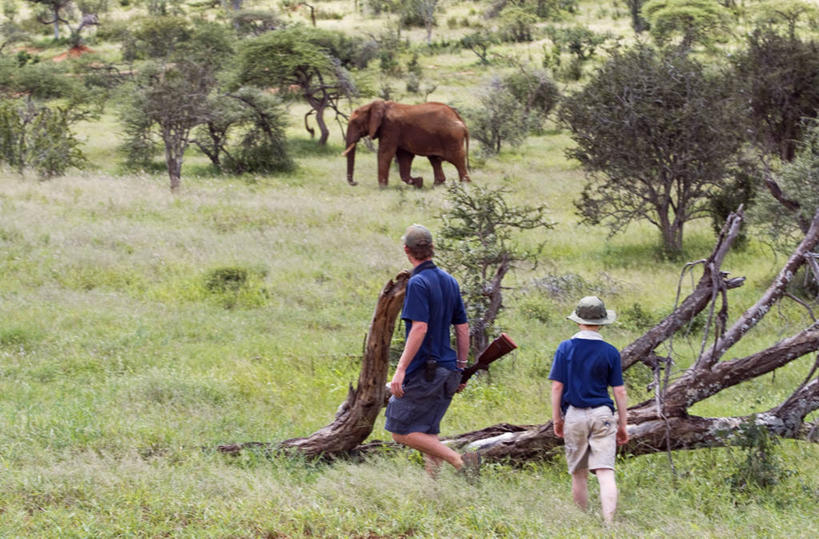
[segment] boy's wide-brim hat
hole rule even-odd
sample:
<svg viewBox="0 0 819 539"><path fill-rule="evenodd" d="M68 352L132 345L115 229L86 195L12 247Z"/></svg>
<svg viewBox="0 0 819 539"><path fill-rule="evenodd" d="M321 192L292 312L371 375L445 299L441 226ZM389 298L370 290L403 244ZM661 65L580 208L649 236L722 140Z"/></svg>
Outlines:
<svg viewBox="0 0 819 539"><path fill-rule="evenodd" d="M588 325L605 325L613 323L616 319L616 315L615 311L606 309L603 301L599 298L595 296L588 296L581 299L578 303L575 309L567 318L577 323Z"/></svg>

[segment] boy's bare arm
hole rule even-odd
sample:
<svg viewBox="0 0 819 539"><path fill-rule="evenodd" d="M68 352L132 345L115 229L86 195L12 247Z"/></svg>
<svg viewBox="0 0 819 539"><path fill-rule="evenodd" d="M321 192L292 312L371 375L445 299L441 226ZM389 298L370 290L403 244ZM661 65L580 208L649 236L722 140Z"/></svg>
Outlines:
<svg viewBox="0 0 819 539"><path fill-rule="evenodd" d="M561 407L562 395L564 387L563 383L553 380L551 387L551 400L553 420L553 428L556 436L563 438L563 419L561 413Z"/></svg>
<svg viewBox="0 0 819 539"><path fill-rule="evenodd" d="M614 400L615 400L618 416L617 442L619 445L623 445L627 443L629 439L627 431L627 394L625 386L615 386L613 389Z"/></svg>

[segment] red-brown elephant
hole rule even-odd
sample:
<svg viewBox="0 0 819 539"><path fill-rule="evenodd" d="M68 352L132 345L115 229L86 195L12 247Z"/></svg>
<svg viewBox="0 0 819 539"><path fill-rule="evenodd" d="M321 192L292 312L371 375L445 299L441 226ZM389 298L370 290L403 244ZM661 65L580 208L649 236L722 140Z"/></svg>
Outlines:
<svg viewBox="0 0 819 539"><path fill-rule="evenodd" d="M446 179L441 166L442 161L448 161L456 167L461 181L470 181L467 169L469 136L465 123L455 110L442 103L430 102L414 105L401 104L390 101L376 100L353 111L347 127L347 148L343 154L347 157L347 180L350 185L357 185L353 179L356 143L364 136L379 140L378 157L378 182L381 187L388 185L389 166L394 155L397 159L401 180L420 188L423 184L422 177L411 177L411 164L415 155L427 156L433 168L435 185L446 183Z"/></svg>

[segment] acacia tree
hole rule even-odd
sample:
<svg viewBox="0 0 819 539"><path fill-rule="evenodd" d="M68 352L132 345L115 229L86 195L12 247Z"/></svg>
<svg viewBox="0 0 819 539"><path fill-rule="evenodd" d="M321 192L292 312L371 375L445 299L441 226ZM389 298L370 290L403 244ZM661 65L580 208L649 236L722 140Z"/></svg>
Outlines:
<svg viewBox="0 0 819 539"><path fill-rule="evenodd" d="M642 15L649 22L649 31L658 44L664 45L678 38L681 51L688 51L696 43L710 45L715 38L729 31L730 12L715 0L651 0L643 5L641 11Z"/></svg>
<svg viewBox="0 0 819 539"><path fill-rule="evenodd" d="M287 152L285 135L284 115L278 98L255 88L244 87L233 92L217 93L210 96L208 105L209 113L203 125L198 126L191 141L209 158L216 170L236 173L286 171L293 168L293 162Z"/></svg>
<svg viewBox="0 0 819 539"><path fill-rule="evenodd" d="M605 223L614 234L634 220L647 220L660 230L663 248L672 255L682 251L684 225L691 220L709 215L707 198L722 186L727 171L741 144L740 136L731 126L735 125L735 108L729 94L719 78L708 74L701 65L686 56L669 52L659 52L646 45L639 45L629 51L615 53L597 72L583 89L564 100L558 114L562 123L567 126L576 146L566 151L569 157L578 159L590 177L575 205L584 222L590 224Z"/></svg>
<svg viewBox="0 0 819 539"><path fill-rule="evenodd" d="M329 136L329 129L325 120L325 112L329 109L341 114L339 107L342 98L355 94L355 87L345 67L354 63L355 42L333 32L312 28L292 27L259 36L244 43L238 58L238 79L240 84L250 84L262 87L275 87L283 95L298 93L309 104L310 110L305 116L305 127L312 136L313 130L308 124L309 117L315 114L320 133L318 144L325 145Z"/></svg>
<svg viewBox="0 0 819 539"><path fill-rule="evenodd" d="M758 20L761 24L773 26L777 26L783 23L787 28L787 35L791 40L796 39L797 29L802 23L815 26L819 11L816 5L802 0L772 0L761 5L758 9Z"/></svg>
<svg viewBox="0 0 819 539"><path fill-rule="evenodd" d="M127 90L127 105L121 112L128 136L125 144L133 160L151 151L151 133L157 131L164 145L166 165L172 191L177 190L181 183L181 170L184 154L190 143L193 128L207 121L212 112L208 98L217 86L217 73L232 49L223 27L210 23L191 26L183 19L147 20L137 34L135 43L144 42L151 45L147 52L138 47L132 52L149 55L150 60L145 63ZM175 31L167 33L161 42L151 41L150 36L156 34L158 29L169 28Z"/></svg>

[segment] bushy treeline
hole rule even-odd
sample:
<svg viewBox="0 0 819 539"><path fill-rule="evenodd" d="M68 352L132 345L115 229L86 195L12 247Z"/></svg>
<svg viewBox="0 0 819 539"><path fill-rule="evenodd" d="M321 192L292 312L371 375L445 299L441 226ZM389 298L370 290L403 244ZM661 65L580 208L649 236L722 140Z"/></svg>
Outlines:
<svg viewBox="0 0 819 539"><path fill-rule="evenodd" d="M595 31L577 22L580 3L575 0L494 0L476 4L466 17L448 19L446 31L439 20L444 8L437 0L363 0L357 7L370 14L390 14L381 34L351 34L315 27L323 9L309 5L311 24L298 23L272 10L245 9L241 2L191 5L153 1L142 4L142 15L123 23L105 19L106 3L26 2L39 6L35 20L43 30L53 26L56 40L61 23L72 31L66 44L82 46L82 28L97 27L95 39L119 44L119 57L113 62L91 54L60 63L45 60L19 44L36 43L31 24L7 7L0 45L0 87L7 119L3 123L4 150L3 161L18 170L33 169L42 175L56 175L83 162L71 123L95 117L105 105L116 109L125 137L122 162L127 168L148 169L162 150L173 190L180 185L183 160L191 145L199 150L219 173L279 173L295 167L284 133L290 101L308 104L304 125L322 146L329 140L331 115L342 128L352 101L373 96L396 98L390 81L404 79L407 93L427 97L435 90L434 80L427 81L420 58L446 51L471 50L486 79L469 103L455 103L467 119L471 134L488 157L520 144L526 137L542 133L550 115L576 142L569 154L583 165L589 180L575 206L585 222L607 224L613 233L635 220L647 220L658 228L665 251L681 252L685 223L706 216L718 223L739 204L752 205L763 187L782 190L791 165L810 139L819 104L819 50L814 29L817 12L810 2L720 2L716 0L637 0L595 5L601 15L630 18L638 42L627 45L612 33ZM19 140L33 145L24 116L34 109L51 118L50 139L67 153L62 166L43 166L43 152L21 151ZM515 44L538 40L540 55L515 56ZM412 44L402 29L421 25L427 30L424 42ZM225 22L210 22L199 14L222 9ZM778 198L788 212L798 212L785 202L805 195L785 193ZM288 10L302 4L287 2Z"/></svg>

